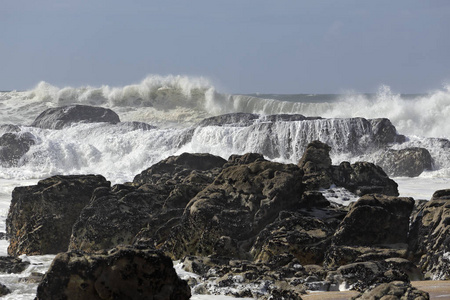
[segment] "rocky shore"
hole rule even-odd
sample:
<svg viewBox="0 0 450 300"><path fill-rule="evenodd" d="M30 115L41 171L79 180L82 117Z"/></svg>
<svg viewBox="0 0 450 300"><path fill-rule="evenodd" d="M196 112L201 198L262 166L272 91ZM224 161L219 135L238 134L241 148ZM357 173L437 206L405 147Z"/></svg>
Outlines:
<svg viewBox="0 0 450 300"><path fill-rule="evenodd" d="M332 164L330 157L331 146L319 141L314 141L308 144L298 164L285 164L267 160L275 149L268 144L268 156L257 152L231 156L227 159L205 153L185 153L165 159L136 175L132 182L112 185L101 175L54 176L40 181L34 186L14 188L6 226L9 240L8 254L19 263L21 254L33 255L58 254L38 287L37 299L189 299L191 294L216 294L263 299L299 299L308 291L334 291L348 289L360 292L354 299L379 299L384 295L390 295L392 299L428 299L428 294L411 286L413 280L450 280L450 190L438 190L428 202L399 196L396 183L384 172L386 168L366 162ZM421 148L401 152L388 151L382 160L392 174L417 174L431 166L431 157ZM404 140L387 119L361 121L372 133L371 145L379 147ZM199 126L219 126L232 122L245 126L254 123L257 116L250 114L234 114L204 120ZM0 137L18 145L17 156L7 157L0 150L0 158L12 164L32 143L25 136L22 144L19 133ZM58 110L58 121L54 123L52 112L43 113L33 125L55 129L63 128L65 119ZM343 188L357 196L357 201L342 205L328 196L335 188ZM171 260L180 261L186 271L196 274L182 280L175 274ZM103 122L120 123L110 111L103 112L96 110L96 114L107 117ZM299 115L288 116L276 116L291 121L310 120ZM259 126L272 127L270 117ZM87 113L89 121L102 122ZM401 166L410 166L408 158L418 162L409 168Z"/></svg>

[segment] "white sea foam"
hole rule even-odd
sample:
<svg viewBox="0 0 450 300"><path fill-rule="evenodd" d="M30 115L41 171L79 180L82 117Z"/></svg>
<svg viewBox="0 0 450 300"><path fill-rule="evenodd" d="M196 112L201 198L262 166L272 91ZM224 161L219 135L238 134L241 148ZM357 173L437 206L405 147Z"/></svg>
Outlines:
<svg viewBox="0 0 450 300"><path fill-rule="evenodd" d="M383 86L376 95L354 94L336 95L329 101L313 101L313 97L291 95L289 102L246 95L232 95L219 93L209 81L202 77L168 76L149 76L139 83L122 87L56 87L43 81L30 91L0 92L0 124L19 124L21 132L31 134L36 142L14 167L0 166L0 233L5 231L5 222L13 188L17 186L34 184L40 179L57 174L101 174L114 183L129 181L144 169L169 156L189 152L207 152L227 158L232 154L242 154L248 152L266 152L271 160L288 163L297 163L308 142L317 139L332 145L333 165L345 160L352 162L359 160L376 162L377 153L356 153L351 149L354 142L362 149L371 148L371 133L361 120L355 119L352 125L340 118L354 117L375 118L389 118L400 133L408 136L408 142L393 148L423 147L429 150L434 160L434 170L423 173L419 178L393 178L398 182L401 196L411 196L417 199L430 199L433 192L447 187L450 176L450 154L446 145L448 141L435 138L450 138L450 123L446 120L450 114L450 86L430 94L406 97L391 92L388 86ZM68 104L82 104L99 106L112 109L119 114L122 121L139 121L157 125L160 129L146 130L136 130L120 126L105 124L81 124L60 130L51 130L28 127L44 109ZM279 122L270 125L261 120L249 127L223 126L190 127L206 117L233 112L243 112L265 114L297 113L309 116L321 116L329 119L306 122ZM17 282L18 276L14 275L5 281L17 290L10 299L32 299L35 295ZM331 200L345 205L357 199L343 189L335 188L324 193ZM7 242L3 240L0 244L0 255L6 255ZM7 127L0 127L0 135L13 130ZM206 299L196 294L192 299ZM357 139L350 140L356 134Z"/></svg>

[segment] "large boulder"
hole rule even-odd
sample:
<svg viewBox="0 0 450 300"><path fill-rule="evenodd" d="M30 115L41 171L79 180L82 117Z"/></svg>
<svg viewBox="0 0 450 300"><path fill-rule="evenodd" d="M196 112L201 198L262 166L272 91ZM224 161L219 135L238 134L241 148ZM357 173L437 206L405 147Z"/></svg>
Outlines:
<svg viewBox="0 0 450 300"><path fill-rule="evenodd" d="M12 256L17 256L23 254L32 255L55 254L67 250L73 226L81 211L89 202L94 190L100 187L110 187L110 182L103 177L98 175L73 175L69 176L55 176L39 181L37 185L21 187L17 187L13 190L11 203L6 222L6 229L10 242L7 253Z"/></svg>
<svg viewBox="0 0 450 300"><path fill-rule="evenodd" d="M116 185L111 188L99 189L94 193L92 200L82 211L74 225L70 242L70 249L76 249L90 252L113 247L119 244L145 243L149 247L153 247L165 240L172 227L178 224L188 202L201 190L212 182L226 161L219 157L207 154L191 154L185 153L179 156L172 156L152 166L136 176L132 184Z"/></svg>
<svg viewBox="0 0 450 300"><path fill-rule="evenodd" d="M441 280L450 280L450 189L436 191L433 195L432 199L428 202L412 216L412 221L411 230L409 238L409 244L412 257L416 260L423 271L426 279Z"/></svg>
<svg viewBox="0 0 450 300"><path fill-rule="evenodd" d="M348 162L342 162L340 165L331 167L332 179L333 183L346 189L360 196L377 193L392 196L398 196L398 185L396 182L389 178L382 168L372 163L366 162L358 162L351 164Z"/></svg>
<svg viewBox="0 0 450 300"><path fill-rule="evenodd" d="M24 154L28 152L31 146L36 143L35 138L30 132L26 132L24 133L6 133L0 136L0 165L8 167L12 166L16 166Z"/></svg>
<svg viewBox="0 0 450 300"><path fill-rule="evenodd" d="M191 294L187 283L179 278L176 273L171 260L160 253L145 249L121 246L110 250L92 254L87 254L79 252L73 252L61 253L56 256L42 282L38 285L36 299L65 299L69 300L74 299L98 300L103 299L156 299L161 300L190 299Z"/></svg>
<svg viewBox="0 0 450 300"><path fill-rule="evenodd" d="M407 248L409 225L409 218L414 205L414 200L411 198L395 197L376 194L374 195L366 195L362 197L356 202L351 205L349 211L337 229L332 240L332 244L327 250L325 254L324 265L330 268L335 268L341 265L356 262L385 259L395 257L402 258L407 257Z"/></svg>
<svg viewBox="0 0 450 300"><path fill-rule="evenodd" d="M114 112L112 110L100 107L96 107L83 105L71 105L55 108L50 108L41 113L30 126L48 129L61 129L77 123L92 123L105 122L115 124L120 122L119 116Z"/></svg>
<svg viewBox="0 0 450 300"><path fill-rule="evenodd" d="M395 197L376 194L374 195L365 195L352 205L350 210L335 233L333 240L336 245L365 246L407 243L407 237L409 229L409 218L414 205L414 199L405 197Z"/></svg>
<svg viewBox="0 0 450 300"><path fill-rule="evenodd" d="M381 147L394 143L401 143L405 142L406 138L404 135L398 135L395 127L388 118L379 118L375 119L368 119L371 124L373 134L376 146Z"/></svg>
<svg viewBox="0 0 450 300"><path fill-rule="evenodd" d="M409 148L398 150L390 149L384 152L378 160L377 164L381 166L385 172L391 176L398 177L400 176L413 177L419 176L423 171L432 169L432 158L428 150L424 148Z"/></svg>
<svg viewBox="0 0 450 300"><path fill-rule="evenodd" d="M332 179L330 175L332 163L329 152L330 154L331 147L326 144L319 141L314 141L309 143L302 157L298 163L298 165L304 172L303 182L309 189L329 188L332 183Z"/></svg>
<svg viewBox="0 0 450 300"><path fill-rule="evenodd" d="M180 258L186 255L197 255L204 256L212 254L237 258L252 258L249 252L255 236L267 225L274 221L281 210L291 210L301 207L303 190L302 179L303 172L297 166L290 164L283 164L256 159L256 161L246 164L232 165L226 168L215 178L214 182L201 191L190 201L185 210L181 224L173 230L163 249L174 258Z"/></svg>

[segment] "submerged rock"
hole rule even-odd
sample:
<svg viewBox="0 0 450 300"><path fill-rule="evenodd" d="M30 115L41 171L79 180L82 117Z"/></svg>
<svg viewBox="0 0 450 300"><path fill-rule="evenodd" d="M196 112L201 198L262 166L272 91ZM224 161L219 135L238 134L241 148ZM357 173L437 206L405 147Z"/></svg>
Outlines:
<svg viewBox="0 0 450 300"><path fill-rule="evenodd" d="M48 129L61 129L77 123L90 123L105 122L115 124L120 122L119 116L114 112L112 110L100 107L96 107L83 105L71 105L55 108L50 108L41 113L30 126Z"/></svg>
<svg viewBox="0 0 450 300"><path fill-rule="evenodd" d="M7 167L16 166L21 158L25 154L29 151L30 147L36 143L35 138L31 133L26 132L24 133L7 133L3 134L0 138L0 164Z"/></svg>
<svg viewBox="0 0 450 300"><path fill-rule="evenodd" d="M398 176L415 177L420 175L423 171L432 169L432 158L428 150L423 148L419 148L409 148L405 149L397 150L390 149L383 153L377 162L381 166L385 172L391 176L398 177Z"/></svg>
<svg viewBox="0 0 450 300"><path fill-rule="evenodd" d="M11 203L6 222L6 230L10 240L10 244L8 248L8 255L17 256L23 254L32 255L55 254L67 250L72 230L72 227L84 206L88 204L95 189L101 187L110 187L110 182L103 177L98 175L72 175L68 176L55 176L39 181L37 185L21 187L17 187L13 190Z"/></svg>
<svg viewBox="0 0 450 300"><path fill-rule="evenodd" d="M68 252L58 254L38 287L36 299L141 299L181 300L190 298L191 294L187 283L179 278L176 273L171 260L159 252L131 247L120 246L107 251L91 254L84 254L80 252Z"/></svg>
<svg viewBox="0 0 450 300"><path fill-rule="evenodd" d="M20 273L22 272L28 267L30 263L27 261L23 261L22 259L15 257L5 256L1 256L0 259L0 273Z"/></svg>

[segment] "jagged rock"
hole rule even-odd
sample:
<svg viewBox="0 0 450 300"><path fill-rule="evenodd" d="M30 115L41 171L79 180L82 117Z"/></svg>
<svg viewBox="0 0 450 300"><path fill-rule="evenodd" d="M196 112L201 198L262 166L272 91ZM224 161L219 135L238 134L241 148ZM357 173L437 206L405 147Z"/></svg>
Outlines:
<svg viewBox="0 0 450 300"><path fill-rule="evenodd" d="M3 273L20 273L24 271L29 265L30 263L19 258L6 256L1 256L0 259L0 272Z"/></svg>
<svg viewBox="0 0 450 300"><path fill-rule="evenodd" d="M420 300L426 300L430 299L428 293L417 289L413 287L410 283L402 281L393 281L395 282L383 283L378 285L370 288L358 295L352 298L352 300L371 300L375 299L396 300L405 300L409 299Z"/></svg>
<svg viewBox="0 0 450 300"><path fill-rule="evenodd" d="M55 108L50 108L41 113L30 126L48 129L61 129L77 123L90 123L105 122L115 124L120 122L119 116L114 112L112 110L100 107L96 107L83 105L71 105Z"/></svg>
<svg viewBox="0 0 450 300"><path fill-rule="evenodd" d="M154 165L135 177L133 184L123 185L116 185L109 189L102 189L95 192L91 202L82 211L79 218L74 224L69 249L76 249L90 252L113 247L119 244L127 244L138 243L153 247L165 240L173 226L177 225L187 204L199 191L212 182L226 160L219 157L207 154L191 154L185 153L179 156L172 156Z"/></svg>
<svg viewBox="0 0 450 300"><path fill-rule="evenodd" d="M316 190L320 188L328 188L333 184L343 187L352 192L361 196L366 194L377 193L394 196L398 196L398 185L386 175L386 173L379 167L371 163L365 162L358 162L351 164L348 162L343 162L337 166L332 166L330 155L331 147L319 141L312 141L308 146L298 164L299 167L304 171L303 182L307 190Z"/></svg>
<svg viewBox="0 0 450 300"><path fill-rule="evenodd" d="M173 267L172 261L161 253L145 249L121 246L110 250L92 254L84 254L80 252L73 252L61 253L56 256L42 282L38 287L36 299L127 299L159 299L163 300L180 299L189 299L191 294L187 283L178 277Z"/></svg>
<svg viewBox="0 0 450 300"><path fill-rule="evenodd" d="M303 187L301 182L302 172L297 166L257 160L251 163L231 166L223 169L213 182L194 197L186 207L181 224L174 229L163 249L172 256L178 258L188 255L197 255L204 256L212 254L230 257L247 259L251 257L249 252L252 241L263 228L275 220L280 211L294 209L302 206L301 197L303 193Z"/></svg>
<svg viewBox="0 0 450 300"><path fill-rule="evenodd" d="M377 193L392 196L398 196L398 186L396 182L389 178L382 168L371 163L367 162L358 162L351 164L348 162L343 162L338 166L332 166L332 180L337 186L341 186L354 193L360 196Z"/></svg>
<svg viewBox="0 0 450 300"><path fill-rule="evenodd" d="M309 143L302 157L298 163L298 165L304 172L303 183L310 189L328 188L332 183L332 179L330 175L331 171L332 162L329 153L331 149L328 145L323 143L319 141L314 141Z"/></svg>
<svg viewBox="0 0 450 300"><path fill-rule="evenodd" d="M306 216L300 213L288 212L281 212L276 220L272 223L268 225L259 233L251 251L254 258L259 261L270 261L278 256L288 254L296 258L302 265L315 264L322 264L324 255L331 242L331 238L335 229L331 226L320 219Z"/></svg>
<svg viewBox="0 0 450 300"><path fill-rule="evenodd" d="M412 222L409 239L409 245L412 257L418 263L425 275L425 279L442 280L446 280L450 279L450 189L445 190L440 190L435 192L431 200L423 205L423 206L416 214L412 216Z"/></svg>
<svg viewBox="0 0 450 300"><path fill-rule="evenodd" d="M401 143L405 142L406 138L404 135L398 135L396 129L389 119L383 118L379 118L377 119L369 119L370 124L371 123L373 135L374 135L376 143L381 147L393 143Z"/></svg>
<svg viewBox="0 0 450 300"><path fill-rule="evenodd" d="M398 176L415 177L420 175L423 171L432 169L432 158L428 150L424 148L409 148L398 150L390 149L384 152L378 160L377 164L381 166L385 172L391 176L398 177Z"/></svg>
<svg viewBox="0 0 450 300"><path fill-rule="evenodd" d="M407 236L409 228L409 218L415 202L412 198L387 196L376 194L374 195L366 195L360 198L357 202L353 203L347 215L344 219L334 235L333 242L337 245L362 246L370 246L384 244L390 244L407 243Z"/></svg>
<svg viewBox="0 0 450 300"><path fill-rule="evenodd" d="M23 254L33 255L54 254L67 250L73 225L83 207L88 203L94 190L99 187L110 187L110 182L100 175L72 175L70 176L55 176L39 181L37 185L21 187L16 187L12 193L12 198L6 224L6 230L10 240L10 244L8 248L8 255L17 256Z"/></svg>
<svg viewBox="0 0 450 300"><path fill-rule="evenodd" d="M0 297L4 296L11 293L11 291L8 287L1 283L0 284Z"/></svg>
<svg viewBox="0 0 450 300"><path fill-rule="evenodd" d="M24 133L7 133L3 134L0 138L0 165L4 165L5 167L16 166L23 155L28 152L31 146L35 144L35 138L29 131Z"/></svg>

